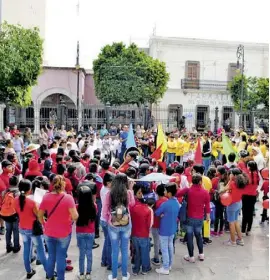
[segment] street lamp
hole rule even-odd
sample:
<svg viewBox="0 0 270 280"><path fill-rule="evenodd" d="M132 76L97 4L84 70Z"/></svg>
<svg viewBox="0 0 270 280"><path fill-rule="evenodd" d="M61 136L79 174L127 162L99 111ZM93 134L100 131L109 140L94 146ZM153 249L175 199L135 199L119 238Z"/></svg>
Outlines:
<svg viewBox="0 0 270 280"><path fill-rule="evenodd" d="M237 57L237 69L241 68L240 67L240 63L239 62L242 58L241 76L241 86L240 103L240 123L243 128L244 128L243 115L243 104L244 86L244 46L240 44L237 49L236 55Z"/></svg>

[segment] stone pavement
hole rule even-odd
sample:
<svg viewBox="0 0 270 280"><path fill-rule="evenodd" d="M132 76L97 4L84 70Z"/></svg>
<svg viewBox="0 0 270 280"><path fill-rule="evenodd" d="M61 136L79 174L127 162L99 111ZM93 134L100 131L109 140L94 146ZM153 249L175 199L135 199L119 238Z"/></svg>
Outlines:
<svg viewBox="0 0 270 280"><path fill-rule="evenodd" d="M263 227L259 226L258 218L255 218L252 236L244 237L245 243L245 247L224 247L222 241L228 239L228 234L221 238L213 238L213 243L205 248L205 254L206 258L204 262L197 261L194 265L183 260L183 256L188 252L185 246L176 241L176 249L175 260L173 265L173 269L169 276L160 276L154 271L145 276L131 276L131 279L144 280L208 280L212 279L223 280L265 280L269 279L268 266L269 268L269 233L267 224ZM0 243L0 280L20 280L25 279L26 274L23 265L22 252L16 255L12 253L7 255L5 252L5 243L2 235ZM106 270L100 267L101 246L99 248L93 251L93 264L92 279L99 280L106 280L108 274ZM74 272L66 273L66 280L72 280L77 279L78 267L78 251L76 244L75 235L73 236L72 242L68 253L70 258L73 262L74 268ZM45 279L45 275L41 265L35 268L35 264L33 268L37 270L37 274L31 279L36 280ZM99 244L103 244L101 238L97 240ZM259 209L257 216L262 212Z"/></svg>

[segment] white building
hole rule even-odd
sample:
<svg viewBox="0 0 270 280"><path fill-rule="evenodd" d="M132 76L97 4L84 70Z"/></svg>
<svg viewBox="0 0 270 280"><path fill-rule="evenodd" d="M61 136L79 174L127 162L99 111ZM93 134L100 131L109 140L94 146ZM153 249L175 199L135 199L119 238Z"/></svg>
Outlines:
<svg viewBox="0 0 270 280"><path fill-rule="evenodd" d="M247 43L211 40L179 38L170 38L154 36L150 38L149 50L149 54L153 57L165 62L167 66L167 70L170 74L170 80L168 84L168 89L158 107L168 107L169 114L165 109L161 117L160 108L154 109L154 117L160 121L168 119L167 123L168 127L174 126L178 114L186 116L186 126L189 130L192 127L202 127L214 129L215 111L218 107L218 114L219 126L223 125L225 121L229 118L232 126L238 126L239 122L239 116L233 109L233 104L226 86L236 73L236 64L237 60L236 53L239 44L244 45L244 52L245 61L244 72L246 76L268 77L269 73L269 48L268 44ZM245 117L245 122L247 126L251 123L250 114Z"/></svg>
<svg viewBox="0 0 270 280"><path fill-rule="evenodd" d="M46 36L46 16L47 0L0 0L0 23L6 21L10 24L19 24L26 28L38 27L40 31L40 35L43 40ZM43 64L46 65L46 45L44 41L44 60Z"/></svg>

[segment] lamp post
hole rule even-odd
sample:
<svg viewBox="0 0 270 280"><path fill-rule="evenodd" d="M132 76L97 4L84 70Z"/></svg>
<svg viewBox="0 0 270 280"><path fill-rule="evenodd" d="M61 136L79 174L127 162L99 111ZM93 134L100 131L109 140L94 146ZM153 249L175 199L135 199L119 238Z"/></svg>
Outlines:
<svg viewBox="0 0 270 280"><path fill-rule="evenodd" d="M255 108L252 108L251 113L251 131L253 134L254 130L255 116Z"/></svg>
<svg viewBox="0 0 270 280"><path fill-rule="evenodd" d="M219 120L218 113L219 113L219 109L217 106L215 109L215 114L214 127L214 131L216 135L217 133Z"/></svg>
<svg viewBox="0 0 270 280"><path fill-rule="evenodd" d="M110 106L111 108L110 102L106 102L105 106L106 110L106 126L107 130L109 130L110 122Z"/></svg>
<svg viewBox="0 0 270 280"><path fill-rule="evenodd" d="M236 56L237 54L237 67L239 70L240 66L240 62L238 61L242 60L241 75L241 84L240 101L240 124L244 129L243 112L243 107L244 83L244 46L240 44L237 49Z"/></svg>

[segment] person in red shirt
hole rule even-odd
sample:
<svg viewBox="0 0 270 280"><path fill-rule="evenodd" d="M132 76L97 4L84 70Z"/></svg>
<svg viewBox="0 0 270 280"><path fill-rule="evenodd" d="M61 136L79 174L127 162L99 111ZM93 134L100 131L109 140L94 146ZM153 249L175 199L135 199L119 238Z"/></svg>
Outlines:
<svg viewBox="0 0 270 280"><path fill-rule="evenodd" d="M78 219L78 215L74 201L73 197L65 193L65 181L63 177L59 175L56 175L53 180L53 192L45 194L41 203L38 215L40 222L44 223L44 215L46 211L48 214L47 221L44 227L45 231L44 234L46 239L46 243L48 248L48 260L47 275L49 279L53 279L54 275L55 263L57 263L57 274L58 278L62 279L66 278L64 276L66 268L66 261L67 251L70 243L72 230L72 221L76 221Z"/></svg>
<svg viewBox="0 0 270 280"><path fill-rule="evenodd" d="M2 174L0 174L0 180L1 178L5 186L5 189L8 189L9 187L9 181L10 177L12 177L14 170L12 162L11 162L7 160L3 160L1 164L2 168Z"/></svg>
<svg viewBox="0 0 270 280"><path fill-rule="evenodd" d="M245 191L242 197L242 234L246 234L249 237L250 233L252 227L253 219L253 214L255 209L255 205L257 198L257 190L259 183L259 175L257 165L258 164L254 161L249 161L247 165L248 170L249 184L246 186Z"/></svg>
<svg viewBox="0 0 270 280"><path fill-rule="evenodd" d="M21 174L22 174L21 166L18 161L17 156L14 154L8 154L7 156L7 160L9 160L13 165L13 175L18 176Z"/></svg>
<svg viewBox="0 0 270 280"><path fill-rule="evenodd" d="M30 179L28 180L32 181L36 178L35 177L39 176L43 176L41 172L40 171L39 165L37 160L33 159L30 159L28 165L28 170L26 172L24 176L25 179Z"/></svg>
<svg viewBox="0 0 270 280"><path fill-rule="evenodd" d="M229 173L229 181L225 188L220 193L229 192L231 195L232 201L230 205L226 207L227 221L229 222L230 234L230 239L223 244L230 246L234 246L238 245L243 246L244 244L240 227L238 220L239 216L242 206L242 196L245 192L245 188L249 182L248 176L239 169L237 168L232 168ZM238 238L235 237L236 233Z"/></svg>
<svg viewBox="0 0 270 280"><path fill-rule="evenodd" d="M142 274L145 275L151 270L150 259L150 241L149 237L151 225L151 221L152 213L147 204L143 202L141 198L138 197L142 196L142 191L139 185L134 185L133 189L134 191L134 195L137 197L135 205L130 209L130 212L132 224L132 231L131 235L132 239L132 244L135 251L134 263L133 268L133 275L138 275L138 274L142 268ZM138 192L141 196L137 196Z"/></svg>
<svg viewBox="0 0 270 280"><path fill-rule="evenodd" d="M37 272L31 268L31 263L30 263L32 252L32 244L34 243L37 249L37 253L40 261L43 265L45 271L47 271L47 260L45 254L43 240L41 235L37 236L33 236L33 224L37 217L38 212L38 208L35 202L28 197L31 193L31 181L26 179L22 179L19 183L18 187L20 192L20 196L15 198L15 207L19 217L19 225L20 233L22 236L24 249L23 256L25 269L27 273L27 279L29 279ZM19 249L16 250L15 253L19 251Z"/></svg>
<svg viewBox="0 0 270 280"><path fill-rule="evenodd" d="M92 265L93 259L92 252L92 248L94 243L95 233L95 221L97 213L97 207L95 203L93 198L91 189L87 186L80 185L78 189L78 204L77 206L79 217L76 223L76 229L77 245L79 249L79 269L80 279L91 279ZM85 271L85 258L87 262L87 266Z"/></svg>
<svg viewBox="0 0 270 280"><path fill-rule="evenodd" d="M157 266L160 265L159 255L160 245L159 233L160 221L160 217L156 216L154 216L154 220L151 232L152 232L153 239L154 245L154 258L151 259L152 264L157 265ZM157 186L155 191L158 197L158 199L155 204L154 209L155 212L162 204L168 200L164 193L165 191L165 185L163 184L161 184Z"/></svg>
<svg viewBox="0 0 270 280"><path fill-rule="evenodd" d="M127 169L131 166L137 168L138 168L138 163L135 161L138 155L138 153L134 151L132 151L128 153L127 154L125 158L124 163L120 166L118 170L122 173L126 173Z"/></svg>
<svg viewBox="0 0 270 280"><path fill-rule="evenodd" d="M17 125L14 125L14 126L10 132L10 135L11 133L12 137L15 137L16 134L20 134L20 132L17 128Z"/></svg>
<svg viewBox="0 0 270 280"><path fill-rule="evenodd" d="M186 226L187 232L187 245L189 254L184 257L185 260L193 263L195 262L194 253L193 238L193 234L195 235L199 252L199 258L202 262L204 260L203 245L203 241L201 233L205 214L206 212L206 220L210 222L210 197L209 192L202 187L202 175L196 172L192 177L192 187L183 189L177 192L176 197L187 195L187 204L188 202L187 217L188 217Z"/></svg>

